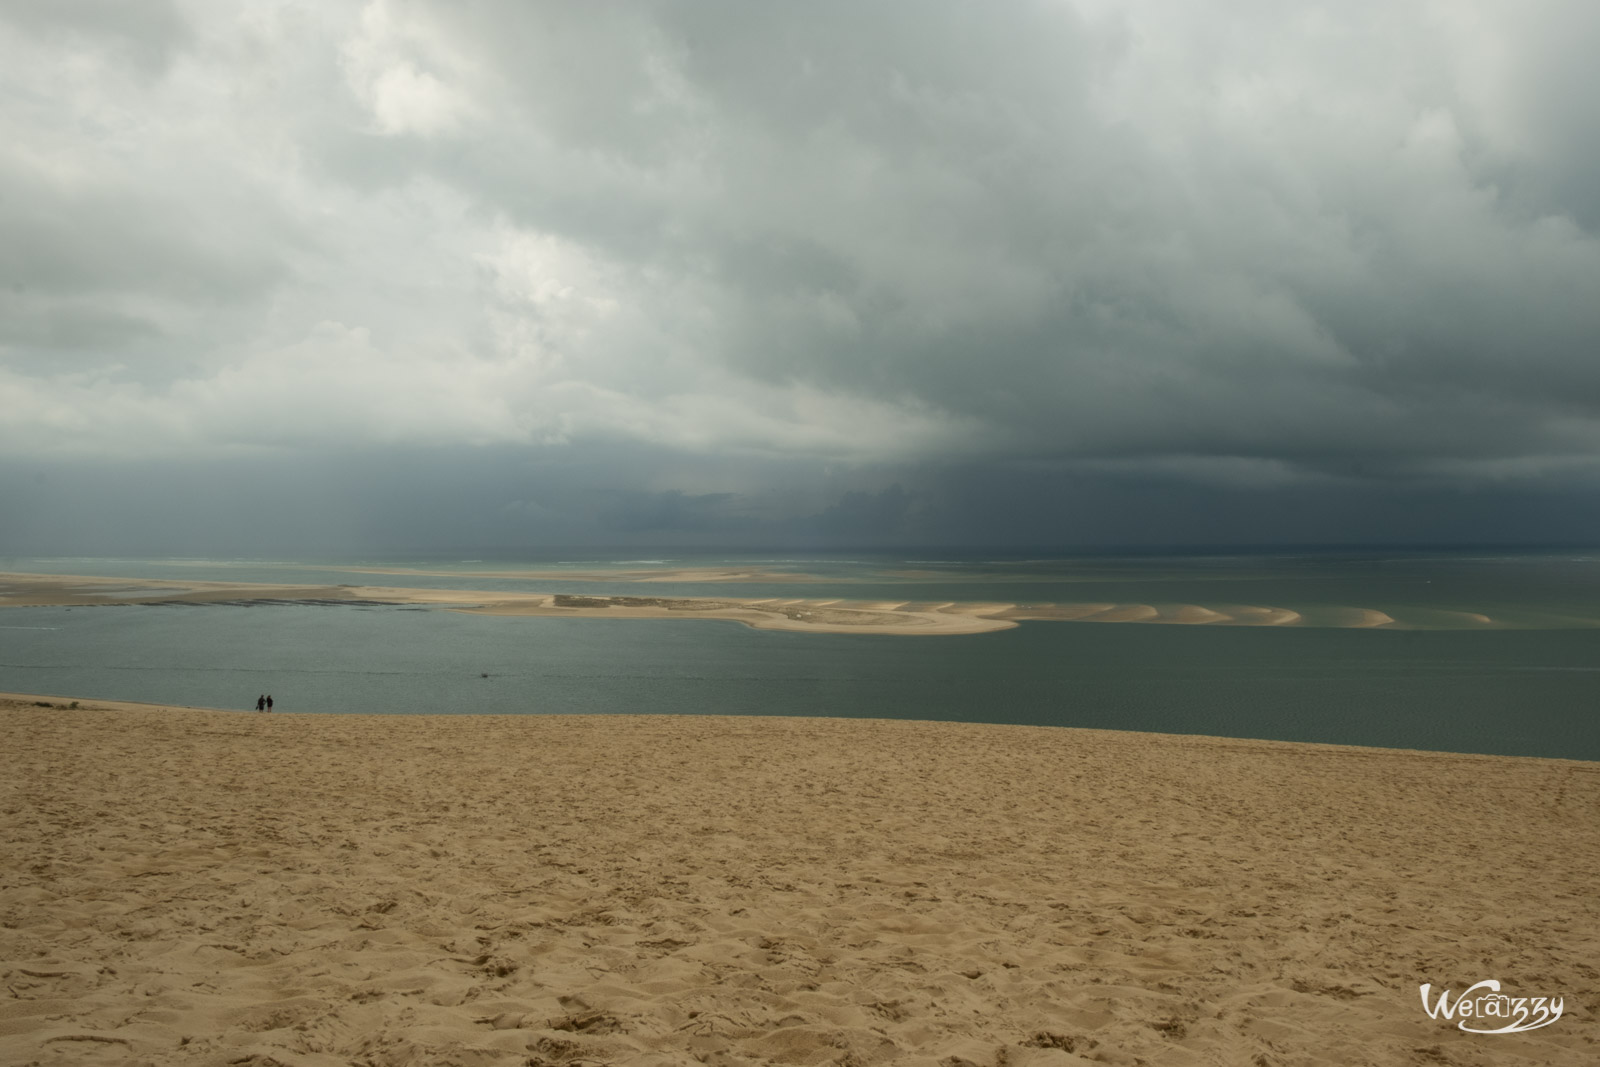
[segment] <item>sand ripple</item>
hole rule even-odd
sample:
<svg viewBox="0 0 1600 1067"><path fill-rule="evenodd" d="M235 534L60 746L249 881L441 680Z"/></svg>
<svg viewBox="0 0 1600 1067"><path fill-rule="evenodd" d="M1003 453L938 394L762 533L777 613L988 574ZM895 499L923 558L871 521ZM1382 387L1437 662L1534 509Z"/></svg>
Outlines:
<svg viewBox="0 0 1600 1067"><path fill-rule="evenodd" d="M1069 1064L1592 1064L1600 946L1600 768L1587 764L1049 729L898 722L668 717L340 717L42 708L0 702L8 742L0 752L0 1063L230 1064L798 1064L1065 1067ZM1567 996L1568 1018L1517 1039L1465 1035L1420 1012L1419 982L1467 984L1482 977Z"/></svg>

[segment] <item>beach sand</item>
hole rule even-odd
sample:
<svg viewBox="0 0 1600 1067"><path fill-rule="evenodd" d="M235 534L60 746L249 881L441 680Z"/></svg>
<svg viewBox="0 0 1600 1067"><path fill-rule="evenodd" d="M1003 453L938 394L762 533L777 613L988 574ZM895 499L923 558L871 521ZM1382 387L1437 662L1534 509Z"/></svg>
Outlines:
<svg viewBox="0 0 1600 1067"><path fill-rule="evenodd" d="M1064 729L868 720L637 716L567 717L266 715L1 697L0 1062L7 1064L401 1065L916 1064L931 1067L1066 1067L1073 1065L1591 1064L1600 1061L1600 894L1600 764ZM1563 996L1563 1017L1529 1034L1474 1035L1423 1013L1418 984L1462 990L1489 977L1517 996Z"/></svg>

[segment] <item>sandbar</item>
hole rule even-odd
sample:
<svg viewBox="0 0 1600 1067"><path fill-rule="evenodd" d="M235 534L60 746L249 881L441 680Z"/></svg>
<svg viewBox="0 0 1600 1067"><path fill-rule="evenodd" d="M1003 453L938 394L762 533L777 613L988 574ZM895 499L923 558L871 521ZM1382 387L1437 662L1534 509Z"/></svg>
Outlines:
<svg viewBox="0 0 1600 1067"><path fill-rule="evenodd" d="M0 572L0 607L105 606L140 604L377 604L421 606L484 614L581 618L692 619L734 621L757 629L880 635L963 635L1010 629L1024 621L1200 626L1254 626L1389 629L1497 629L1508 624L1487 614L1458 610L1414 609L1403 618L1376 608L1318 604L1303 611L1281 606L1228 604L1079 602L1026 604L1004 601L929 601L788 597L654 596L337 584L284 584ZM1600 619L1524 611L1516 625L1522 628L1595 628ZM629 585L669 580L646 577L627 579ZM449 574L458 580L489 576Z"/></svg>
<svg viewBox="0 0 1600 1067"><path fill-rule="evenodd" d="M805 572L758 567L716 566L681 567L654 566L646 567L615 567L580 569L553 567L462 571L399 567L327 566L312 569L337 570L346 573L364 573L403 576L409 575L452 578L485 577L547 581L618 581L648 583L805 583L823 581L820 576Z"/></svg>

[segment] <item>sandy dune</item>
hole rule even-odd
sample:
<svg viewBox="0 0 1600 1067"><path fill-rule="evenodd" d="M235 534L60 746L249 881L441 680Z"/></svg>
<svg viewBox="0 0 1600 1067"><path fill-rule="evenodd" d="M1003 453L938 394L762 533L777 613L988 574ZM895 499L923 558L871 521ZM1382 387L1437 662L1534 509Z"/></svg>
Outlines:
<svg viewBox="0 0 1600 1067"><path fill-rule="evenodd" d="M1600 765L1071 730L905 722L675 717L314 717L139 708L39 707L0 699L7 744L0 748L0 1061L8 1064L393 1065L913 1064L928 1067L1066 1067L1074 1065L1592 1064L1600 1057L1594 1013L1600 1006ZM1565 1014L1553 1026L1517 1036L1473 1036L1422 1012L1418 984L1463 988L1486 977L1521 995L1563 995Z"/></svg>

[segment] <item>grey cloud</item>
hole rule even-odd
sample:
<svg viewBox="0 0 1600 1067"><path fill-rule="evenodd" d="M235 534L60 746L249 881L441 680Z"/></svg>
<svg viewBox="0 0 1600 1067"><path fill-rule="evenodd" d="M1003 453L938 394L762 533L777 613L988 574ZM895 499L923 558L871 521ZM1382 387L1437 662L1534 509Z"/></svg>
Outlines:
<svg viewBox="0 0 1600 1067"><path fill-rule="evenodd" d="M166 67L176 50L190 42L189 29L173 0L141 0L135 4L116 0L9 0L0 7L0 19L32 34L48 39L63 38L105 48L148 72L157 73Z"/></svg>
<svg viewBox="0 0 1600 1067"><path fill-rule="evenodd" d="M886 543L898 544L916 540L938 524L927 522L927 515L919 514L921 501L898 483L876 493L854 489L846 492L834 503L813 517L800 521L799 526L814 528L824 541L848 544Z"/></svg>
<svg viewBox="0 0 1600 1067"><path fill-rule="evenodd" d="M138 346L160 336L160 329L148 319L99 306L96 301L41 297L32 293L19 282L0 291L0 342L16 346L11 365L24 366L23 351L46 352L50 360L58 358L63 350L125 350L127 346Z"/></svg>
<svg viewBox="0 0 1600 1067"><path fill-rule="evenodd" d="M628 448L590 466L535 468L517 452L453 450L351 453L315 463L283 458L95 465L54 461L0 464L0 563L15 556L128 553L162 555L416 556L452 552L517 560L564 548L576 553L622 547L780 549L846 547L1001 548L1103 547L1198 548L1243 545L1588 544L1600 515L1600 485L1593 479L1526 477L1501 485L1443 480L1296 479L1268 485L1216 485L1174 472L993 464L866 470L813 498L790 499L759 490L710 495L592 485L593 475L657 467L664 457Z"/></svg>
<svg viewBox="0 0 1600 1067"><path fill-rule="evenodd" d="M828 14L668 5L618 27L615 13L576 27L571 12L529 7L491 33L488 9L414 8L502 58L511 115L530 116L525 171L509 153L457 155L457 169L436 171L533 225L558 231L638 265L698 272L717 320L705 340L733 372L774 382L801 381L893 401L907 396L999 426L1021 452L1240 454L1346 467L1385 447L1394 457L1521 453L1564 446L1544 418L1554 408L1591 418L1599 372L1585 354L1600 328L1590 292L1600 279L1596 245L1560 218L1521 217L1501 203L1465 140L1474 133L1473 108L1442 62L1426 64L1421 86L1366 122L1338 121L1336 100L1314 101L1292 129L1293 112L1267 114L1262 129L1231 129L1224 114L1191 114L1177 155L1150 130L1097 113L1094 98L1126 58L1129 34L1090 24L1062 5L1018 5L998 17L960 5L889 6L837 23ZM1393 75L1428 47L1426 20L1410 21L1411 39L1387 43ZM1360 8L1350 18L1353 40L1383 32ZM503 196L520 172L526 197ZM595 65L564 82L580 55Z"/></svg>
<svg viewBox="0 0 1600 1067"><path fill-rule="evenodd" d="M625 535L657 535L687 532L700 533L711 531L727 532L738 525L734 494L727 493L687 494L677 489L655 493L618 493L601 508L598 517L601 528Z"/></svg>
<svg viewBox="0 0 1600 1067"><path fill-rule="evenodd" d="M1510 59L1518 76L1514 100L1528 157L1520 166L1507 168L1501 177L1506 191L1533 212L1567 214L1593 234L1600 234L1600 105L1596 105L1593 82L1594 50L1600 39L1600 10L1581 0L1553 0L1534 9L1541 16L1520 21L1508 31L1516 46Z"/></svg>
<svg viewBox="0 0 1600 1067"><path fill-rule="evenodd" d="M261 290L281 272L281 265L267 254L253 229L272 213L269 205L242 203L237 195L214 194L201 206L172 197L168 192L124 184L94 182L85 188L69 189L8 168L0 171L0 230L6 237L0 245L0 282L50 294L92 293L113 298L125 294L159 294L185 301L232 299ZM248 220L241 234L234 214Z"/></svg>
<svg viewBox="0 0 1600 1067"><path fill-rule="evenodd" d="M1492 9L1354 1L1310 19L1295 5L1186 5L1150 0L784 6L678 2L639 6L377 0L349 5L140 9L15 5L8 16L37 42L16 55L60 91L14 93L0 156L0 389L94 451L93 426L141 426L172 455L211 447L310 455L339 449L513 447L567 474L492 501L506 534L778 538L781 523L818 540L990 532L983 476L1013 494L1100 501L1070 523L1040 499L991 508L1042 536L1137 536L1128 522L1081 520L1097 507L1155 516L1177 502L1293 500L1308 515L1393 507L1408 493L1585 491L1600 451L1600 179L1592 53L1600 18L1577 0ZM64 61L126 37L160 58L160 79ZM51 360L72 347L118 369L104 379L53 377ZM633 468L652 448L675 458L644 479ZM254 398L281 415L235 429ZM18 425L8 448L60 440Z"/></svg>

